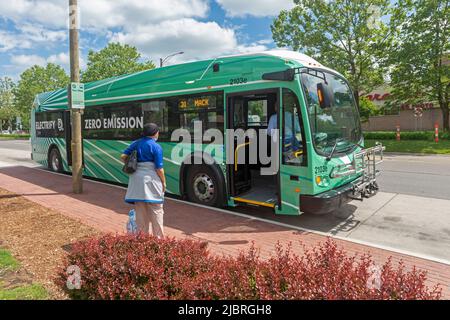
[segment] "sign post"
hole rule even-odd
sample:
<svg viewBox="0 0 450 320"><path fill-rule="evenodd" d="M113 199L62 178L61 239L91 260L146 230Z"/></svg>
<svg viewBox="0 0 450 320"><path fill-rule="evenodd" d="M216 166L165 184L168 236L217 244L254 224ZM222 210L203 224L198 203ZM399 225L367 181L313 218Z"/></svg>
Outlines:
<svg viewBox="0 0 450 320"><path fill-rule="evenodd" d="M82 166L82 151L81 118L84 106L84 85L80 84L79 51L79 36L78 32L79 28L78 13L78 0L69 0L70 38L70 58L71 80L70 90L68 91L69 99L69 104L71 111L72 135L72 163L73 191L75 194L79 194L83 193Z"/></svg>
<svg viewBox="0 0 450 320"><path fill-rule="evenodd" d="M71 82L70 89L71 105L71 109L84 110L85 106L85 99L84 84L80 83L74 83L76 82L72 83Z"/></svg>

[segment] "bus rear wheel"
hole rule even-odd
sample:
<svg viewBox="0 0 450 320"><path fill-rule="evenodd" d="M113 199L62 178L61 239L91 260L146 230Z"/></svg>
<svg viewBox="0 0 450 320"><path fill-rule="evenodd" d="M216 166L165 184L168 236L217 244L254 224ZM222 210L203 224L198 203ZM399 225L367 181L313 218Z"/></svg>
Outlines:
<svg viewBox="0 0 450 320"><path fill-rule="evenodd" d="M200 165L202 166L191 166L187 174L186 189L188 200L192 202L208 206L219 207L223 207L223 201L224 189L218 174L209 166Z"/></svg>
<svg viewBox="0 0 450 320"><path fill-rule="evenodd" d="M58 149L53 147L49 155L48 164L50 170L54 172L59 172L60 174L63 170L63 165L61 155Z"/></svg>

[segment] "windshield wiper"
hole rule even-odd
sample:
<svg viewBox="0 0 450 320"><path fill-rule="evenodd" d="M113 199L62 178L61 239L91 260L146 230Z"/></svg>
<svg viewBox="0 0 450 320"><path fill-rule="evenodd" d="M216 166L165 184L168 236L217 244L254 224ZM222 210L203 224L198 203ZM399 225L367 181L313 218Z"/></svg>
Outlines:
<svg viewBox="0 0 450 320"><path fill-rule="evenodd" d="M343 138L337 138L335 141L335 143L330 153L327 157L326 160L329 161L331 160L337 148L338 143L344 140Z"/></svg>
<svg viewBox="0 0 450 320"><path fill-rule="evenodd" d="M327 156L326 160L329 161L331 160L337 148L338 143L343 141L347 142L352 145L360 147L362 149L364 149L364 147L358 143L353 142L348 140L344 138L337 138L334 145L332 150L328 156ZM352 147L349 147L342 151L346 151L350 149Z"/></svg>

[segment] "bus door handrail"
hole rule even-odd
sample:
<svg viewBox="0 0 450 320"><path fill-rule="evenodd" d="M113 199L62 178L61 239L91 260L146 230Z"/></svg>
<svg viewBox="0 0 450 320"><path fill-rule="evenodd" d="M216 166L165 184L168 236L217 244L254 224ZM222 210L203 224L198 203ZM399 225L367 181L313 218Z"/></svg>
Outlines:
<svg viewBox="0 0 450 320"><path fill-rule="evenodd" d="M238 170L238 153L242 148L247 146L251 144L251 142L248 142L237 146L235 150L235 172L239 171Z"/></svg>

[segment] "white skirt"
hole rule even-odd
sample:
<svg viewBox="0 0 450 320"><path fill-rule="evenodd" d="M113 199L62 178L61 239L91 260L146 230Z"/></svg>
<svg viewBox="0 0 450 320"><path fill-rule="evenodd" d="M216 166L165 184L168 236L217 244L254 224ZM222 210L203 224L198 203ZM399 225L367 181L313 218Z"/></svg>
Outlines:
<svg viewBox="0 0 450 320"><path fill-rule="evenodd" d="M127 203L135 204L137 202L141 202L157 204L162 204L164 201L164 197L163 186L161 180L156 172L154 163L148 162L143 163L138 163L137 169L135 173L131 174L129 178L129 182L127 192L125 199Z"/></svg>

